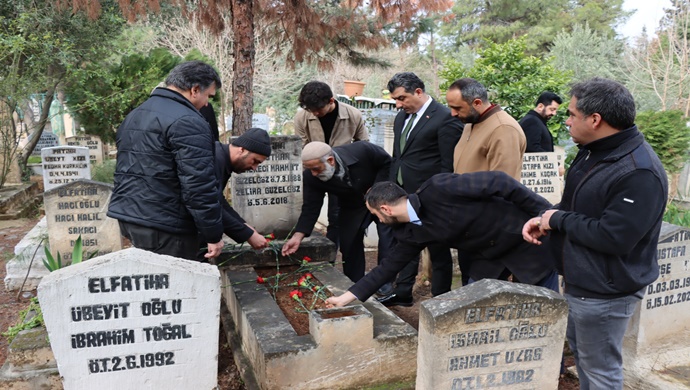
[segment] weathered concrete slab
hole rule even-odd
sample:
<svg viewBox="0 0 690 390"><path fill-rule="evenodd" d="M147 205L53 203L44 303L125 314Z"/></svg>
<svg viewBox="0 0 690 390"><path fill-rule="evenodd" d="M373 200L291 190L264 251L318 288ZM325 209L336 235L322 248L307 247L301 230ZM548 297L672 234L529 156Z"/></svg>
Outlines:
<svg viewBox="0 0 690 390"><path fill-rule="evenodd" d="M568 311L567 304L564 298L550 289L517 283L488 279L484 279L423 302L420 309L416 390L505 388L518 389L557 389Z"/></svg>
<svg viewBox="0 0 690 390"><path fill-rule="evenodd" d="M333 321L313 319L312 334L298 336L268 291L256 288L256 283L232 284L257 278L252 266L235 266L222 269L223 295L239 338L242 350L253 370L253 375L261 389L345 389L412 380L415 372L416 331L386 308L372 299L355 309L359 314L353 318L345 318ZM352 282L332 266L324 266L311 273L334 294L342 294Z"/></svg>
<svg viewBox="0 0 690 390"><path fill-rule="evenodd" d="M255 266L270 265L276 264L276 261L281 261L281 264L292 264L289 260L279 255L279 250L285 242L284 240L275 240L271 242L273 247L258 251L254 250L247 244L231 249L225 249L221 255L215 261L215 263L224 266L255 265ZM300 259L306 256L317 261L330 261L335 260L336 256L335 244L326 238L321 236L312 236L304 239L301 244L299 250L291 256L296 259Z"/></svg>

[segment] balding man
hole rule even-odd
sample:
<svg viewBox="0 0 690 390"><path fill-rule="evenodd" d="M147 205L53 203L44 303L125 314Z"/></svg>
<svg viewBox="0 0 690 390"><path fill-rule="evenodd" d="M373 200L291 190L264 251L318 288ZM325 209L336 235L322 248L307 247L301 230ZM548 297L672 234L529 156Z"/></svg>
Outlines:
<svg viewBox="0 0 690 390"><path fill-rule="evenodd" d="M304 167L303 180L304 187L302 211L296 226L294 235L283 245L282 252L284 256L297 252L303 238L310 235L319 216L325 193L336 196L341 210L339 218L339 239L343 262L343 271L354 283L363 277L365 268L364 246L363 241L365 229L370 225L372 221L376 222L379 236L378 253L380 260L387 255L392 245L392 234L389 228L382 223L366 209L364 196L374 183L387 180L390 171L391 157L384 149L368 142L358 142L331 148L327 143L314 141L305 146L301 155Z"/></svg>

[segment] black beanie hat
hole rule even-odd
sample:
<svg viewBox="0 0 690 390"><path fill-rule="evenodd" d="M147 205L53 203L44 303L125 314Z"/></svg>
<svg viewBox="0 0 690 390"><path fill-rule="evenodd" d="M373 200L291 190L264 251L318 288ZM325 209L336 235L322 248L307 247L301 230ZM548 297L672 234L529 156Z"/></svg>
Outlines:
<svg viewBox="0 0 690 390"><path fill-rule="evenodd" d="M268 157L271 155L271 142L270 137L266 131L260 128L250 128L244 133L232 141L232 145L243 148L251 152Z"/></svg>

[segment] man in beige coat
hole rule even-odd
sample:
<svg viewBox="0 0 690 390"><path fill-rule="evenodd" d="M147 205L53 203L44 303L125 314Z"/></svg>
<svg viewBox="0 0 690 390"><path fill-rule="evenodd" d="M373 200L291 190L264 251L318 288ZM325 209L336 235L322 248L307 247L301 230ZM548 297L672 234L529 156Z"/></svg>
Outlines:
<svg viewBox="0 0 690 390"><path fill-rule="evenodd" d="M335 99L331 89L326 83L318 81L310 81L303 86L298 99L301 108L296 114L294 120L295 133L300 136L303 142L303 146L313 141L317 141L327 143L332 147L350 144L355 141L368 141L368 133L361 112L357 109L347 104L340 102ZM338 246L339 228L338 220L339 216L338 202L335 196L329 195L328 202L328 220L327 237Z"/></svg>
<svg viewBox="0 0 690 390"><path fill-rule="evenodd" d="M482 84L471 78L464 78L455 81L449 88L446 97L452 115L457 117L466 124L464 131L454 150L454 173L465 173L481 171L502 171L520 181L523 154L526 147L526 139L523 131L517 121L495 104L489 103L486 89Z"/></svg>
<svg viewBox="0 0 690 390"><path fill-rule="evenodd" d="M454 172L460 174L483 171L502 171L519 181L521 176L522 160L526 145L526 138L523 131L517 121L495 104L489 102L486 88L476 80L469 78L463 78L455 81L449 88L446 95L447 102L452 114L466 124L461 137L454 150ZM469 263L466 255L459 251L458 256L463 285L469 284ZM510 274L507 270L501 275L500 279L506 279Z"/></svg>

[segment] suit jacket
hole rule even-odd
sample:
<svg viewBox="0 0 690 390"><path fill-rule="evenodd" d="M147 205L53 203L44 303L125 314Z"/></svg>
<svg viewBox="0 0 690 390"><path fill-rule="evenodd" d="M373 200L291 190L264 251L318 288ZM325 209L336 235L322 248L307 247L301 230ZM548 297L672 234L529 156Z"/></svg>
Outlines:
<svg viewBox="0 0 690 390"><path fill-rule="evenodd" d="M398 169L402 169L403 188L409 193L416 191L425 181L437 173L446 172L453 172L453 156L454 148L462 134L464 124L458 119L452 116L449 109L436 101L432 101L409 134L404 150L400 151L400 138L407 115L402 109L395 118L394 125L393 159L391 164L390 181L397 182Z"/></svg>
<svg viewBox="0 0 690 390"><path fill-rule="evenodd" d="M322 209L324 194L329 193L336 196L340 207L341 218L347 218L348 210L357 210L365 207L364 195L374 183L387 180L390 169L391 156L382 148L369 142L355 142L355 143L334 147L333 150L339 157L346 169L346 175L349 180L349 185L336 176L325 182L312 175L308 169L303 171L303 201L301 214L294 231L310 235ZM338 166L338 170L344 167Z"/></svg>
<svg viewBox="0 0 690 390"><path fill-rule="evenodd" d="M530 110L519 122L520 127L523 129L526 139L526 153L545 152L554 152L553 142L553 138L546 124L546 120L534 110Z"/></svg>
<svg viewBox="0 0 690 390"><path fill-rule="evenodd" d="M498 277L503 269L508 268L522 283L535 284L555 269L550 252L545 245L537 246L524 241L521 234L523 225L529 218L550 207L550 203L503 172L497 171L486 171L458 175L446 173L436 175L429 180L414 194L410 194L408 199L421 221L421 226L410 223L393 226L394 235L398 242L389 256L349 290L361 300L365 300L387 281L393 277L425 247L432 243L442 243L458 249L470 259L470 276L475 280Z"/></svg>
<svg viewBox="0 0 690 390"><path fill-rule="evenodd" d="M338 117L335 123L328 143L332 146L339 146L361 140L368 140L368 133L361 112L356 108L342 102L338 102ZM309 112L300 108L294 117L295 134L300 136L305 146L308 142L316 141L325 142L325 138L324 131L318 118Z"/></svg>

